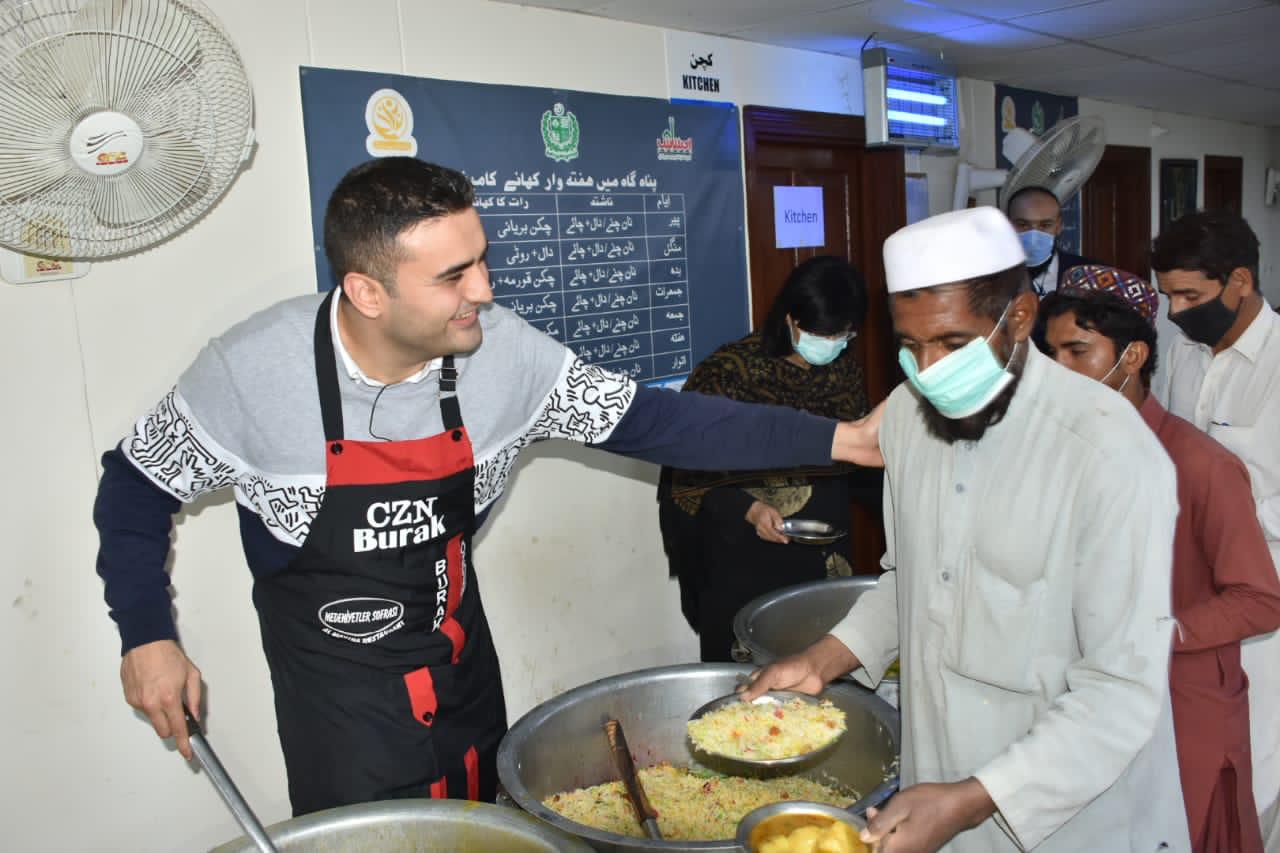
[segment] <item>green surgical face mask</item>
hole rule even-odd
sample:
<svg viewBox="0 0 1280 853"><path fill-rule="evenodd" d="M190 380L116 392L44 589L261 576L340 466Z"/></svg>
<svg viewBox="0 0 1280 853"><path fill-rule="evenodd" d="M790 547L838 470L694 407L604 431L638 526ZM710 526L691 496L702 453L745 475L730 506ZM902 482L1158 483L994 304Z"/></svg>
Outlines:
<svg viewBox="0 0 1280 853"><path fill-rule="evenodd" d="M911 352L904 347L899 351L899 362L909 381L943 416L953 420L964 418L979 412L992 402L1015 378L1006 365L1000 365L990 345L990 340L1000 328L1011 305L1012 300L1005 308L993 331L987 336L973 339L963 347L951 353L921 372Z"/></svg>

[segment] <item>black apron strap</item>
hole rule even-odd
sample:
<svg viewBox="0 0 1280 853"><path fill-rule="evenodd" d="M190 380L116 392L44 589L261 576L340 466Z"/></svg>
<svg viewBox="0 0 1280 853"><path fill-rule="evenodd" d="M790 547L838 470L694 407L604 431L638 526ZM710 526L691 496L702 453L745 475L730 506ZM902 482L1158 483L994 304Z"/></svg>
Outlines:
<svg viewBox="0 0 1280 853"><path fill-rule="evenodd" d="M448 355L443 358L439 383L440 399L440 406L444 430L459 430L463 424L458 399L456 395L457 373L453 355Z"/></svg>
<svg viewBox="0 0 1280 853"><path fill-rule="evenodd" d="M314 337L316 375L326 442L338 441L344 438L341 400L330 321L331 305L334 298L334 291L330 291L317 312ZM439 382L441 414L445 430L458 430L463 424L460 408L456 394L457 374L453 355L444 356Z"/></svg>
<svg viewBox="0 0 1280 853"><path fill-rule="evenodd" d="M335 297L336 289L329 292L317 312L314 335L315 365L324 433L327 443L343 439L343 422L341 400L331 329L331 305Z"/></svg>

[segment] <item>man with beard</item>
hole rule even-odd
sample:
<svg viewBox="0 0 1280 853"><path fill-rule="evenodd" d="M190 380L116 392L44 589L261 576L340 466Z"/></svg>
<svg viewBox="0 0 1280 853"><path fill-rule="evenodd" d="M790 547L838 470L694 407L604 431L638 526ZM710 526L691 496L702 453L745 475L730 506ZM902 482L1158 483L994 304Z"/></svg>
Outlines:
<svg viewBox="0 0 1280 853"><path fill-rule="evenodd" d="M871 817L863 839L886 853L945 849L959 853L1002 851L1186 851L1190 847L1176 760L1168 693L1171 551L1177 509L1173 465L1132 405L1099 384L1057 366L1028 342L1036 311L1017 235L999 210L980 208L935 216L896 232L883 247L890 305L907 382L890 395L879 437L885 461L885 575L828 634L809 649L760 671L744 695L752 699L768 689L790 688L815 693L844 672L873 687L896 657L902 661L902 791Z"/></svg>

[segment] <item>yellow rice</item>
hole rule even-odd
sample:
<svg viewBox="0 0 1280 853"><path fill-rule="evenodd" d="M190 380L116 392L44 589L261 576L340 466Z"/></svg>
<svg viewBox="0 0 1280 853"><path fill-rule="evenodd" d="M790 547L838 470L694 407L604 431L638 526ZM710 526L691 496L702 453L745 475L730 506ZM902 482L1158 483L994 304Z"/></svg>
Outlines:
<svg viewBox="0 0 1280 853"><path fill-rule="evenodd" d="M812 801L846 807L856 800L857 796L811 780L790 776L765 780L700 773L664 763L637 771L646 795L657 812L659 827L665 839L706 841L732 839L742 817L761 806L786 800ZM543 801L545 805L570 820L590 827L633 837L645 837L622 783L616 781L554 795Z"/></svg>
<svg viewBox="0 0 1280 853"><path fill-rule="evenodd" d="M845 713L829 701L813 704L794 697L784 703L739 702L720 708L688 723L688 734L694 745L705 752L732 758L763 759L781 759L809 753L824 747L843 733L846 727Z"/></svg>

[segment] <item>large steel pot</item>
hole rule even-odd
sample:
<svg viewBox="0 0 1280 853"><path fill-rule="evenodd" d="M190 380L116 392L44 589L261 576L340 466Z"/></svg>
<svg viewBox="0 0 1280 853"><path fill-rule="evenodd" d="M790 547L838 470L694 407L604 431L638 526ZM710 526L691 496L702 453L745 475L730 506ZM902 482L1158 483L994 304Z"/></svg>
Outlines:
<svg viewBox="0 0 1280 853"><path fill-rule="evenodd" d="M453 800L408 799L377 802L335 808L280 822L267 828L268 835L282 853L466 853L560 853L590 853L591 848L582 841L514 809L482 803ZM245 837L220 846L210 853L256 853L258 848Z"/></svg>
<svg viewBox="0 0 1280 853"><path fill-rule="evenodd" d="M738 642L749 652L753 662L763 666L785 656L800 652L821 638L846 616L859 596L876 585L877 577L857 576L804 583L786 587L753 599L736 614L733 627Z"/></svg>
<svg viewBox="0 0 1280 853"><path fill-rule="evenodd" d="M704 767L691 755L685 727L690 713L712 699L730 694L753 667L735 664L688 664L637 671L604 679L567 692L530 711L513 726L501 744L498 755L498 778L512 800L525 810L560 829L579 835L599 851L740 851L734 839L706 842L651 841L597 830L568 821L541 803L552 794L617 779L602 725L608 718L620 719L639 767L666 761L679 766ZM834 751L797 773L856 790L864 796L853 806L856 811L881 802L895 789L899 736L898 712L870 692L852 683L833 683L826 695L847 713L848 731Z"/></svg>

